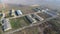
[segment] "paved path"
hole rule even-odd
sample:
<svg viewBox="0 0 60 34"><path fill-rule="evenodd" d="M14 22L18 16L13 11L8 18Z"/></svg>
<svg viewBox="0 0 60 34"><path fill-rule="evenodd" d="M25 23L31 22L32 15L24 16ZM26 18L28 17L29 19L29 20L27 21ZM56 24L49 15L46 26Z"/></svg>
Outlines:
<svg viewBox="0 0 60 34"><path fill-rule="evenodd" d="M23 14L19 16L11 17L7 19L10 19L22 17L27 15L34 14L41 13L39 12L33 12L35 13Z"/></svg>

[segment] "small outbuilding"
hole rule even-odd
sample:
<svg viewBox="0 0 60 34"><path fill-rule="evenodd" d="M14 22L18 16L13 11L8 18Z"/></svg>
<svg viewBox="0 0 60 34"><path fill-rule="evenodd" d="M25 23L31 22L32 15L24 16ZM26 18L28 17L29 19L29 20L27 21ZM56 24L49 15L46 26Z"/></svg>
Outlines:
<svg viewBox="0 0 60 34"><path fill-rule="evenodd" d="M11 10L9 10L9 14L10 16L15 15L15 10L13 9Z"/></svg>

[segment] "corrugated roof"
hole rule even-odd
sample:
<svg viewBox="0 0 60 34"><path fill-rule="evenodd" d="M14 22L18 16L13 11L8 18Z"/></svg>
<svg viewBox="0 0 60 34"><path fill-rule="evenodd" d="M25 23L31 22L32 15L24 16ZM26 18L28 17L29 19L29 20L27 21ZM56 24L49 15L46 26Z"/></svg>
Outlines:
<svg viewBox="0 0 60 34"><path fill-rule="evenodd" d="M43 11L46 13L52 16L54 16L58 14L53 11Z"/></svg>
<svg viewBox="0 0 60 34"><path fill-rule="evenodd" d="M2 26L3 26L4 31L11 29L11 26L8 19L3 19L3 23L4 22Z"/></svg>
<svg viewBox="0 0 60 34"><path fill-rule="evenodd" d="M26 17L31 23L34 22L34 21L28 14Z"/></svg>
<svg viewBox="0 0 60 34"><path fill-rule="evenodd" d="M17 12L19 15L22 14L21 10L17 10Z"/></svg>

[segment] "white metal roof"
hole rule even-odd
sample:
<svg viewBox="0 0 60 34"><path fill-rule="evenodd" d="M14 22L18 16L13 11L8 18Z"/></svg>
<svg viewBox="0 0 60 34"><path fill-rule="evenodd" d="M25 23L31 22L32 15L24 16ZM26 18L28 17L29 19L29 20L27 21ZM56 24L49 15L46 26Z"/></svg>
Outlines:
<svg viewBox="0 0 60 34"><path fill-rule="evenodd" d="M21 13L22 16L22 14L21 10L17 10L17 12L20 16Z"/></svg>

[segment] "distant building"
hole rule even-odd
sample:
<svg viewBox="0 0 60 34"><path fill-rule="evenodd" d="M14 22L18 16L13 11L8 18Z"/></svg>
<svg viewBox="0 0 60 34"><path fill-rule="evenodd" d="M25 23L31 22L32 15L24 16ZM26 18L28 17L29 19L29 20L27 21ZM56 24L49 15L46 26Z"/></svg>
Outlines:
<svg viewBox="0 0 60 34"><path fill-rule="evenodd" d="M16 10L15 13L17 16L22 15L22 11L20 10Z"/></svg>
<svg viewBox="0 0 60 34"><path fill-rule="evenodd" d="M15 10L13 9L9 11L9 14L10 16L15 15Z"/></svg>
<svg viewBox="0 0 60 34"><path fill-rule="evenodd" d="M38 12L42 11L38 8L32 9L36 12Z"/></svg>
<svg viewBox="0 0 60 34"><path fill-rule="evenodd" d="M10 24L9 19L5 19L5 17L2 21L2 30L5 31L12 29Z"/></svg>
<svg viewBox="0 0 60 34"><path fill-rule="evenodd" d="M32 17L39 21L45 20L43 18L35 14L34 13Z"/></svg>
<svg viewBox="0 0 60 34"><path fill-rule="evenodd" d="M42 10L42 12L49 14L49 15L54 16L59 15L59 14L53 11Z"/></svg>
<svg viewBox="0 0 60 34"><path fill-rule="evenodd" d="M27 20L31 23L35 23L36 22L30 15L26 15L28 16L25 16Z"/></svg>

